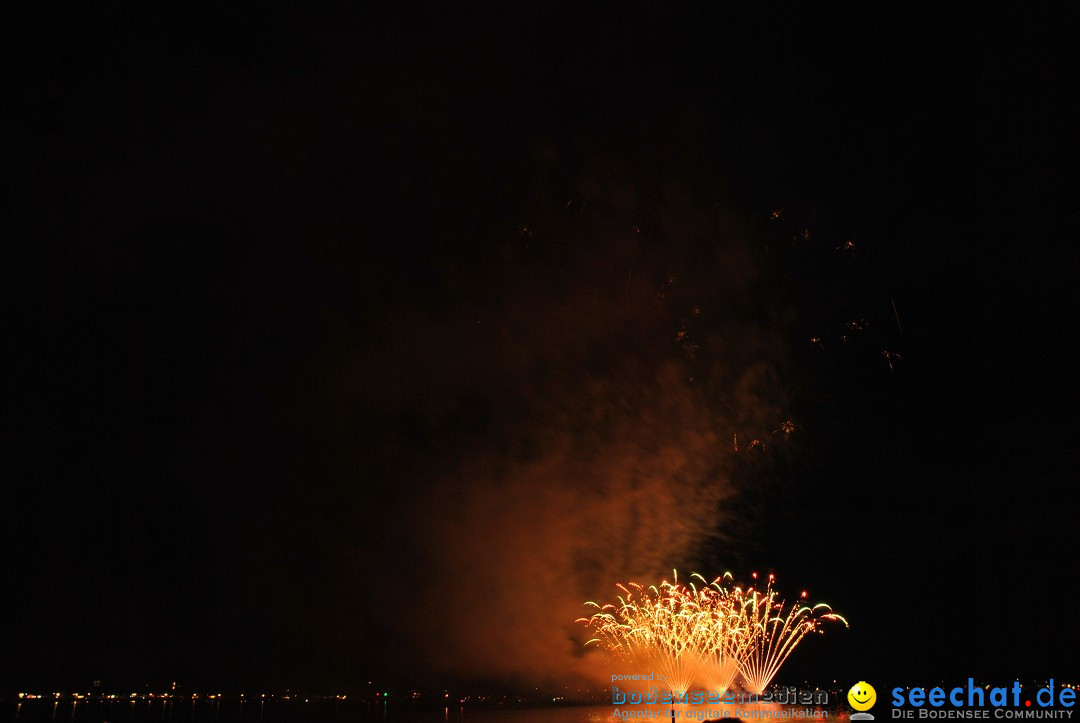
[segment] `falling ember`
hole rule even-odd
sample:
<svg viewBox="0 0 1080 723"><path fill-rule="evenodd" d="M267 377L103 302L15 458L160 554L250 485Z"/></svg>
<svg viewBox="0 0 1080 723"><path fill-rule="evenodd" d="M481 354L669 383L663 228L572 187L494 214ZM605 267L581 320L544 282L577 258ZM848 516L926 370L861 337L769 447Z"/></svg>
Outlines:
<svg viewBox="0 0 1080 723"><path fill-rule="evenodd" d="M848 240L840 246L836 248L836 251L841 252L850 252L854 257L857 247L853 240Z"/></svg>
<svg viewBox="0 0 1080 723"><path fill-rule="evenodd" d="M895 301L894 299L890 297L890 300L896 321L898 330L899 330L900 334L903 334L902 328L899 317Z"/></svg>
<svg viewBox="0 0 1080 723"><path fill-rule="evenodd" d="M894 365L894 360L898 360L902 359L901 355L887 350L882 350L882 356L886 359L888 366L889 370L891 374L895 372Z"/></svg>
<svg viewBox="0 0 1080 723"><path fill-rule="evenodd" d="M721 694L733 685L738 674L743 688L758 694L765 690L802 639L810 633L819 632L823 621L848 622L823 603L811 607L799 602L788 607L771 587L775 577L771 573L765 591L724 585L729 573L710 582L695 572L689 584L679 584L676 572L673 583L667 581L646 587L636 582L616 585L622 591L617 604L585 603L596 610L590 617L577 619L592 629L595 636L584 645L598 645L615 658L662 672L672 693L683 693L695 682ZM799 599L805 599L808 592L802 591Z"/></svg>

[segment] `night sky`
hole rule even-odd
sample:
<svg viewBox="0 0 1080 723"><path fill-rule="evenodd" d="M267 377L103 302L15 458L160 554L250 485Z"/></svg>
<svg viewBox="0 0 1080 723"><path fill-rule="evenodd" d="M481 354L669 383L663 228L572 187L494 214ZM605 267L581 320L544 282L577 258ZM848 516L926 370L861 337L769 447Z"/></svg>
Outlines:
<svg viewBox="0 0 1080 723"><path fill-rule="evenodd" d="M5 376L0 689L185 681L186 685L348 688L370 678L433 687L452 680L538 686L586 674L581 601L615 595L615 582L689 572L776 572L781 591L829 600L852 624L803 644L781 676L923 684L930 679L1076 677L1077 641L1072 615L1077 548L1076 249L1077 10L994 12L792 9L539 2L371 11L217 9L213 15L94 9L8 18L5 63L12 75L4 182ZM788 418L798 426L788 439L774 431Z"/></svg>

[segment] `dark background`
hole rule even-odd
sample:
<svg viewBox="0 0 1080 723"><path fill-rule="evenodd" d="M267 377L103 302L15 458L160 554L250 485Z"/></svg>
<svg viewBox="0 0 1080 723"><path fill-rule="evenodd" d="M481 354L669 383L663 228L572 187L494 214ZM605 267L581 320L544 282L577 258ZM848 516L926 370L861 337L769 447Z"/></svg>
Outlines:
<svg viewBox="0 0 1080 723"><path fill-rule="evenodd" d="M701 554L742 572L774 569L793 585L810 580L853 624L805 646L785 674L814 681L1066 677L1078 673L1070 588L1076 561L1075 289L1076 11L968 12L691 5L529 3L504 6L353 12L217 9L213 15L91 10L17 15L6 25L6 66L12 75L5 173L6 358L4 419L2 687L63 687L98 678L119 685L182 679L194 685L348 685L370 675L388 675L384 625L354 611L398 555L371 520L397 510L393 491L485 425L483 401L434 424L407 398L378 401L393 429L357 413L343 429L324 360L354 354L359 375L390 374L394 390L465 352L445 343L402 359L399 372L367 364L412 317L458 303L482 308L502 282L501 247L527 236L518 226L562 211L537 197L538 185L573 200L566 229L588 217L576 179L598 158L647 199L660 196L670 177L721 191L728 208L747 221L764 294L789 311L791 395L801 452L774 469L741 471L741 485L782 476L777 497L735 538ZM841 323L865 316L872 330L845 344ZM564 159L540 178L536 158L551 147ZM903 355L891 375L880 349ZM835 250L847 237L859 243L855 256ZM816 243L789 241L806 226ZM369 569L346 562L360 548ZM805 341L826 332L824 350Z"/></svg>

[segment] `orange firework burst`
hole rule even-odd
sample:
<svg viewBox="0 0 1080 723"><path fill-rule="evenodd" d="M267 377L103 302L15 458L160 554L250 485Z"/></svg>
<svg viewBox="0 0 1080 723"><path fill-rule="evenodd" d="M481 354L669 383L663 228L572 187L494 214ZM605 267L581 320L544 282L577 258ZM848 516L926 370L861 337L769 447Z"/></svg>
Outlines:
<svg viewBox="0 0 1080 723"><path fill-rule="evenodd" d="M731 577L730 572L709 582L695 572L689 585L680 585L676 571L673 583L665 581L647 588L635 582L617 586L623 593L616 604L585 603L596 610L590 617L577 619L594 630L595 636L585 645L597 644L619 659L656 670L665 676L668 687L675 693L685 692L694 681L722 695L741 673L743 688L761 694L802 639L809 633L819 631L822 621L847 621L823 604L812 606L797 603L788 608L772 588L772 574L764 591L724 586Z"/></svg>
<svg viewBox="0 0 1080 723"><path fill-rule="evenodd" d="M716 691L721 695L731 687L738 671L738 661L745 652L747 636L743 634L742 619L737 613L731 592L724 588L722 583L731 577L730 572L709 583L698 592L702 607L710 612L710 617L704 638L699 646L700 664L700 681L709 691ZM696 573L692 577L697 577L705 584L705 579Z"/></svg>
<svg viewBox="0 0 1080 723"><path fill-rule="evenodd" d="M744 685L750 692L759 694L766 689L782 665L806 635L820 630L822 621L840 621L847 627L847 621L822 602L813 606L797 603L788 607L772 588L773 575L769 575L767 586L763 592L748 588L745 592L736 587L732 594L737 602L740 629L747 640L738 661Z"/></svg>
<svg viewBox="0 0 1080 723"><path fill-rule="evenodd" d="M700 645L706 639L712 611L702 608L700 596L693 590L677 583L677 573L675 583L664 581L658 586L644 587L636 582L617 586L625 594L618 596L619 604L601 606L593 602L585 603L597 610L591 617L577 620L593 627L597 636L585 644L598 643L619 658L652 667L663 674L671 690L676 693L685 692L696 677L702 659Z"/></svg>

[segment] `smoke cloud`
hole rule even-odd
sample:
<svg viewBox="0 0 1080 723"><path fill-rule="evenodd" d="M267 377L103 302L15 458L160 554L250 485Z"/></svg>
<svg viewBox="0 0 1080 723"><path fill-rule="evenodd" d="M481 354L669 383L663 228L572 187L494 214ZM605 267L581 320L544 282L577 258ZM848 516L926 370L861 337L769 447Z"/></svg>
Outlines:
<svg viewBox="0 0 1080 723"><path fill-rule="evenodd" d="M629 185L608 192L594 177L581 184L593 191L547 207L506 235L477 266L452 278L447 304L396 314L382 353L370 365L362 393L390 448L400 444L409 471L389 494L394 530L370 516L366 569L379 569L363 607L379 612L403 650L424 651L396 663L460 676L549 682L601 675L597 654L584 651L583 601L610 599L616 582L632 579L658 580L703 559L703 550L724 540L736 522L728 514L733 496L734 437L763 440L784 416L779 376L784 344L748 296L761 286L753 264L753 234L727 210L708 210L679 187L664 188L658 210L647 210ZM409 420L392 419L405 407Z"/></svg>

